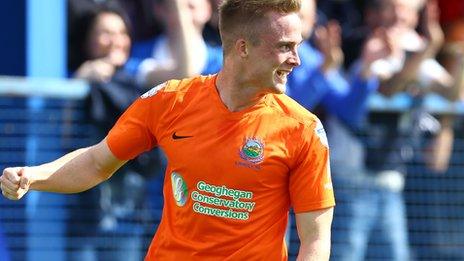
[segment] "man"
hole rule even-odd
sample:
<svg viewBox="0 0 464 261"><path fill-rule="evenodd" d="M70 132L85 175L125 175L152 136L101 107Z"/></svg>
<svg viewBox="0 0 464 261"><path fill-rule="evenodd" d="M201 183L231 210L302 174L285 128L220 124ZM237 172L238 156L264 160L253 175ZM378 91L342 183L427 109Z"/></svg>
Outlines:
<svg viewBox="0 0 464 261"><path fill-rule="evenodd" d="M333 240L333 260L364 260L373 256L387 260L411 260L408 238L406 209L403 197L404 176L413 157L418 152L420 137L427 132L432 133L437 128L436 120L428 116L421 107L421 94L414 99L408 112L398 112L394 110L387 112L378 111L368 112L365 107L363 120L364 124L358 129L349 128L340 122L326 122L331 143L332 166L334 182L340 201L334 218L334 228L341 232ZM425 81L434 82L430 77L440 71L435 66L426 73L428 79L419 75L423 63L434 56L440 45L441 34L436 14L430 1L426 8L428 14L424 16L422 28L425 38L419 37L414 29L417 25L420 6L420 1L392 0L375 0L366 2L365 19L366 25L354 31L350 38L346 39L345 44L358 53L348 55L356 68L360 64L370 76L378 80L377 89L380 94L391 95L398 92L411 90L411 94L424 91ZM372 52L371 64L364 62L366 56L364 50L360 52L359 46L372 47L377 52ZM373 244L377 248L369 248Z"/></svg>
<svg viewBox="0 0 464 261"><path fill-rule="evenodd" d="M337 22L331 20L325 25L318 25L314 33L314 38L315 47L308 41L312 34L316 16L316 5L314 0L303 0L300 15L303 22L302 36L306 41L302 43L299 49L299 55L302 65L296 68L289 77L287 94L309 110L313 110L317 108L318 112L323 112L326 117L334 116L354 130L360 127L367 105L367 97L377 89L378 81L366 73L363 73L365 67L369 67L375 59L371 45L366 45L362 48L363 57L356 71L352 77L347 77L342 67L344 56L341 47L341 29ZM378 40L371 36L371 40Z"/></svg>
<svg viewBox="0 0 464 261"><path fill-rule="evenodd" d="M388 50L383 50L377 46L385 41L377 35L369 36L368 44L360 45L363 54L356 66L349 76L344 72L342 67L344 54L341 48L341 31L339 25L332 20L323 25L317 25L313 37L314 47L309 41L305 41L299 48L299 54L302 65L296 68L289 77L287 94L308 109L315 110L322 116L326 126L331 148L331 164L334 187L338 193L345 190L362 172L363 160L363 148L358 139L352 138L351 134L362 128L367 112L367 99L371 93L375 92L378 86L378 80L370 75L366 69L375 61L380 53L388 54ZM331 260L362 260L357 258L360 252L353 248L349 248L353 236L345 232L355 223L346 221L347 216L345 209L354 202L347 199L347 193L336 195L339 200L334 216L333 228L336 232L332 241L332 253ZM303 0L300 15L304 23L303 38L310 39L316 15L315 0Z"/></svg>
<svg viewBox="0 0 464 261"><path fill-rule="evenodd" d="M9 199L20 199L29 189L66 193L83 191L107 179L128 160L142 152L159 145L166 153L168 160L164 189L165 203L161 222L146 256L146 260L203 260L208 259L247 260L287 260L284 238L289 208L293 206L300 240L299 260L328 260L330 253L330 229L333 212L334 200L329 170L329 153L324 130L320 120L283 94L288 74L300 63L297 48L301 41L301 21L298 15L300 2L296 0L227 0L220 6L220 29L225 59L222 71L216 75L169 81L154 88L142 96L126 111L103 141L92 147L78 150L50 163L34 167L5 168L1 180L2 193Z"/></svg>

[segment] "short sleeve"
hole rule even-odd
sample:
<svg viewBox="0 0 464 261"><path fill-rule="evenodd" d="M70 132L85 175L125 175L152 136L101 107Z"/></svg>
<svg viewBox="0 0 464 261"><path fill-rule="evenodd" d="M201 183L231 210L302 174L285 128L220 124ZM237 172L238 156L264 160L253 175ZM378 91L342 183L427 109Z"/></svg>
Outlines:
<svg viewBox="0 0 464 261"><path fill-rule="evenodd" d="M159 121L160 116L163 112L162 100L160 96L162 96L162 90L166 86L166 82L153 88L144 94L133 103L122 115L107 135L107 144L114 155L121 160L129 160L146 151L150 150L158 144L155 136L155 130Z"/></svg>
<svg viewBox="0 0 464 261"><path fill-rule="evenodd" d="M335 202L330 171L330 161L328 144L325 131L321 122L318 119L309 126L305 126L298 140L302 140L297 156L297 164L290 174L289 187L291 202L295 213L307 212L334 206Z"/></svg>

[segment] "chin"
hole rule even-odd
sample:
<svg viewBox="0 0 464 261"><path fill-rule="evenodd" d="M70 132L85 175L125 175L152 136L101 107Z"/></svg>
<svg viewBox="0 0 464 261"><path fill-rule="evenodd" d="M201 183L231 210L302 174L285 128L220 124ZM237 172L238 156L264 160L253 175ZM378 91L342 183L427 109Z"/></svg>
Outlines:
<svg viewBox="0 0 464 261"><path fill-rule="evenodd" d="M271 92L275 94L281 94L285 93L286 89L286 85L285 84L277 83L278 84L274 84L272 89L270 89L270 93Z"/></svg>

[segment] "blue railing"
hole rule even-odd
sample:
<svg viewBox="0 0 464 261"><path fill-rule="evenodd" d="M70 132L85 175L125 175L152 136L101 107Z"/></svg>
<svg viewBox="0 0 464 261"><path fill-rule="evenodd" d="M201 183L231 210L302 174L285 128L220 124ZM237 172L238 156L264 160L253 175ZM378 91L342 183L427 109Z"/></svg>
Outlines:
<svg viewBox="0 0 464 261"><path fill-rule="evenodd" d="M56 158L76 148L91 145L91 126L88 124L84 99L90 90L86 82L51 79L36 79L0 77L0 167L39 164ZM411 164L407 180L406 196L408 205L410 239L413 251L431 259L461 257L464 246L464 185L463 170L464 137L460 132L463 126L458 124L451 165L446 174L438 176L426 171L421 164ZM73 196L33 192L24 199L16 202L0 198L0 226L5 236L11 260L66 260L66 253L69 249L66 228L69 217L69 210L73 205ZM402 112L410 108L413 101L407 94L400 94L388 99L381 96L372 96L369 103L372 112ZM146 243L141 245L144 251L160 218L162 206L161 177L156 177L151 182L149 212L153 215L152 224L148 224L149 230L144 234ZM425 110L433 114L453 114L459 116L464 115L464 103L450 103L436 95L429 95L424 98L422 104ZM298 247L296 228L292 226L289 251L291 258L295 257Z"/></svg>

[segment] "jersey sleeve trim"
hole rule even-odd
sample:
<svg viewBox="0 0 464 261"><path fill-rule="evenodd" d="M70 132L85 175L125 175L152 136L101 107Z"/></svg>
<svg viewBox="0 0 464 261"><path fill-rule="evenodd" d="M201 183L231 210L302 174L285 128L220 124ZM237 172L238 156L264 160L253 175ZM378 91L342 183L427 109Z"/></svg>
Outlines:
<svg viewBox="0 0 464 261"><path fill-rule="evenodd" d="M314 211L326 208L333 207L336 205L334 199L327 199L322 201L314 203L298 205L299 206L293 206L294 212L295 213L301 213L305 212Z"/></svg>
<svg viewBox="0 0 464 261"><path fill-rule="evenodd" d="M113 155L115 157L120 160L124 160L122 161L128 160L123 156L118 154L113 147L114 141L112 140L113 136L109 135L108 135L105 140L106 143L109 149Z"/></svg>

